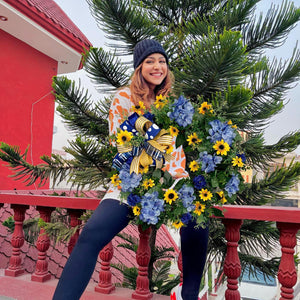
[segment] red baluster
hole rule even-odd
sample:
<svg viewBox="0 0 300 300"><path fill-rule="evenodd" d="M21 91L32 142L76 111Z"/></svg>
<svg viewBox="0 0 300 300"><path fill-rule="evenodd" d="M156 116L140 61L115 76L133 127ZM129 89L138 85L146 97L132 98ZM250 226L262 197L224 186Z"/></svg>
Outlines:
<svg viewBox="0 0 300 300"><path fill-rule="evenodd" d="M223 219L224 224L226 229L225 233L225 237L227 241L227 251L224 264L224 272L227 277L227 289L225 293L225 300L240 300L240 294L238 290L238 278L241 273L241 267L237 249L238 245L238 242L240 238L240 228L243 220Z"/></svg>
<svg viewBox="0 0 300 300"><path fill-rule="evenodd" d="M23 224L25 218L25 214L26 210L30 207L27 205L22 205L12 204L11 207L14 211L14 216L15 226L11 241L11 244L13 248L12 250L12 254L9 261L9 265L7 269L5 271L5 275L15 277L20 275L24 273L24 269L22 268L21 263L22 262L20 254L21 254L21 247L22 247L24 243L24 239Z"/></svg>
<svg viewBox="0 0 300 300"><path fill-rule="evenodd" d="M110 242L101 250L99 256L101 260L101 269L99 273L99 283L97 287L95 287L95 291L105 294L108 294L112 292L115 288L111 281L112 275L112 274L110 270L110 262L113 256L113 247L112 242Z"/></svg>
<svg viewBox="0 0 300 300"><path fill-rule="evenodd" d="M277 226L280 232L280 240L282 255L278 273L278 279L281 284L281 296L280 300L290 299L294 299L293 293L295 292L293 288L297 281L297 274L295 266L294 257L294 249L296 245L296 236L297 232L300 228L300 224L284 223L278 222Z"/></svg>
<svg viewBox="0 0 300 300"><path fill-rule="evenodd" d="M35 273L31 275L31 280L34 281L40 282L44 282L50 279L51 275L48 271L47 251L49 248L50 244L50 240L47 234L45 234L45 229L41 228L38 239L36 245L36 246L38 250L38 259L36 265ZM46 222L50 222L51 218L51 214L54 209L55 208L38 206L36 209L38 210L40 214L40 218L44 220Z"/></svg>
<svg viewBox="0 0 300 300"><path fill-rule="evenodd" d="M83 212L82 210L69 209L67 210L70 216L70 226L73 228L77 226L81 225L82 222L79 219L81 216ZM68 245L68 252L70 255L78 239L80 230L78 229L75 233L71 238Z"/></svg>
<svg viewBox="0 0 300 300"><path fill-rule="evenodd" d="M135 292L132 294L132 298L137 299L151 299L153 295L150 292L149 287L148 270L149 260L150 262L151 250L149 244L149 237L151 232L151 228L150 227L147 229L143 231L142 227L140 226L138 227L139 231L139 235L140 239L138 248L137 253L138 273Z"/></svg>

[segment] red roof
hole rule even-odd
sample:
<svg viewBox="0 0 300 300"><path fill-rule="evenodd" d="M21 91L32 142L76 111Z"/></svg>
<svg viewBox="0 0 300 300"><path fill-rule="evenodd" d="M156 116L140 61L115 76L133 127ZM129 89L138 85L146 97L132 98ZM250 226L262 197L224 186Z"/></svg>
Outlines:
<svg viewBox="0 0 300 300"><path fill-rule="evenodd" d="M15 8L45 29L67 44L74 49L80 53L82 53L84 48L88 48L92 46L92 44L56 3L52 0L3 0L7 3Z"/></svg>

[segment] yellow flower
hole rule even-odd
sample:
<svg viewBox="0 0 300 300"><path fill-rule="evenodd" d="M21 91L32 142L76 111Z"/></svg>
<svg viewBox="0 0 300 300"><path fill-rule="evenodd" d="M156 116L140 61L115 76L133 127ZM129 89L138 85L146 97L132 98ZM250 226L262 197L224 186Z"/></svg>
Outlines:
<svg viewBox="0 0 300 300"><path fill-rule="evenodd" d="M168 204L172 204L172 202L173 202L178 198L178 194L172 189L168 189L164 194L164 199Z"/></svg>
<svg viewBox="0 0 300 300"><path fill-rule="evenodd" d="M242 158L237 156L236 157L232 159L232 165L234 166L243 167L244 165L243 161L242 163Z"/></svg>
<svg viewBox="0 0 300 300"><path fill-rule="evenodd" d="M199 113L204 115L206 113L209 111L212 113L213 112L212 107L212 105L207 103L208 102L203 102L200 107L201 108L198 108Z"/></svg>
<svg viewBox="0 0 300 300"><path fill-rule="evenodd" d="M149 170L149 166L147 166L139 165L139 171L137 171L141 174L146 174Z"/></svg>
<svg viewBox="0 0 300 300"><path fill-rule="evenodd" d="M157 109L158 108L162 108L167 104L167 100L165 96L162 96L161 94L158 96L156 96L156 99L154 103Z"/></svg>
<svg viewBox="0 0 300 300"><path fill-rule="evenodd" d="M119 178L118 174L115 174L110 178L113 185L115 186L119 186L121 182L121 180Z"/></svg>
<svg viewBox="0 0 300 300"><path fill-rule="evenodd" d="M198 200L195 204L195 206L194 213L200 216L205 209L205 205L200 203Z"/></svg>
<svg viewBox="0 0 300 300"><path fill-rule="evenodd" d="M177 229L181 228L184 224L183 225L182 221L178 220L172 223L173 227L175 227Z"/></svg>
<svg viewBox="0 0 300 300"><path fill-rule="evenodd" d="M189 167L192 172L194 172L198 170L199 169L199 165L195 160L191 162L190 161Z"/></svg>
<svg viewBox="0 0 300 300"><path fill-rule="evenodd" d="M205 189L201 189L201 191L199 191L199 195L202 200L205 201L210 200L212 198L212 194L209 190Z"/></svg>
<svg viewBox="0 0 300 300"><path fill-rule="evenodd" d="M228 143L224 142L223 138L221 141L217 141L213 147L217 152L218 156L219 154L223 155L227 155L227 153L230 149L230 147Z"/></svg>
<svg viewBox="0 0 300 300"><path fill-rule="evenodd" d="M167 154L171 154L173 151L173 146L172 145L168 145L166 149L165 150Z"/></svg>
<svg viewBox="0 0 300 300"><path fill-rule="evenodd" d="M227 201L227 199L226 199L223 191L219 191L221 192L217 192L217 193L221 199L220 199L222 204L225 204Z"/></svg>
<svg viewBox="0 0 300 300"><path fill-rule="evenodd" d="M154 180L150 179L145 179L142 184L142 185L145 189L149 189L147 188L151 187L155 186Z"/></svg>
<svg viewBox="0 0 300 300"><path fill-rule="evenodd" d="M169 130L171 135L173 136L177 136L179 132L179 131L176 127L172 126L170 126Z"/></svg>
<svg viewBox="0 0 300 300"><path fill-rule="evenodd" d="M141 209L137 206L134 206L133 208L133 212L135 216L139 216L140 214Z"/></svg>
<svg viewBox="0 0 300 300"><path fill-rule="evenodd" d="M187 140L189 143L189 145L194 145L199 143L203 141L202 140L198 138L198 137L196 133L192 133L194 134L189 135Z"/></svg>
<svg viewBox="0 0 300 300"><path fill-rule="evenodd" d="M133 134L130 132L121 130L117 135L117 142L119 145L123 145L128 142L133 138Z"/></svg>
<svg viewBox="0 0 300 300"><path fill-rule="evenodd" d="M232 125L232 126L231 127L235 129L237 129L237 127L238 126L234 125L231 124L233 124L231 120L230 119L227 123L228 125Z"/></svg>
<svg viewBox="0 0 300 300"><path fill-rule="evenodd" d="M146 108L143 102L141 101L139 101L138 105L132 106L132 110L140 115L144 113L144 111Z"/></svg>

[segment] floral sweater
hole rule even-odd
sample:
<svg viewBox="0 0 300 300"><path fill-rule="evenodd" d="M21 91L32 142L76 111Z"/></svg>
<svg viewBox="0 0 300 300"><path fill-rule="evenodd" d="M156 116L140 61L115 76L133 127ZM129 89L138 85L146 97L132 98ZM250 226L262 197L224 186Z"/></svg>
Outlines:
<svg viewBox="0 0 300 300"><path fill-rule="evenodd" d="M117 133L117 129L124 120L133 113L132 107L134 106L131 96L130 88L126 87L118 91L115 96L111 105L109 113L109 131L110 135ZM185 169L186 159L182 146L175 148L175 144L176 138L174 137L172 145L174 149L172 153L173 158L170 163L166 163L165 168L174 178L178 179L188 177L188 173ZM113 199L120 200L120 191L116 186L115 188L111 183L103 199Z"/></svg>

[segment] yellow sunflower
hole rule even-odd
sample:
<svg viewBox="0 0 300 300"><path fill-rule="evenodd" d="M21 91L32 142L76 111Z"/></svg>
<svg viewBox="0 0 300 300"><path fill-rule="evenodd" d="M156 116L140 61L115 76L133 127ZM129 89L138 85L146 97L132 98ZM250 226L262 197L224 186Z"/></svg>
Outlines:
<svg viewBox="0 0 300 300"><path fill-rule="evenodd" d="M182 221L178 220L172 223L173 227L175 227L177 229L181 228L184 224L183 225Z"/></svg>
<svg viewBox="0 0 300 300"><path fill-rule="evenodd" d="M179 132L179 131L176 127L172 126L170 126L169 130L171 135L173 136L177 136Z"/></svg>
<svg viewBox="0 0 300 300"><path fill-rule="evenodd" d="M118 174L115 174L110 178L113 185L115 186L119 186L121 182L121 180L119 178Z"/></svg>
<svg viewBox="0 0 300 300"><path fill-rule="evenodd" d="M187 140L189 144L190 145L194 145L199 143L203 141L202 140L198 138L197 134L196 133L192 133L194 134L189 135L187 139Z"/></svg>
<svg viewBox="0 0 300 300"><path fill-rule="evenodd" d="M144 113L144 111L146 108L143 102L141 101L139 101L138 105L132 106L132 110L140 115Z"/></svg>
<svg viewBox="0 0 300 300"><path fill-rule="evenodd" d="M224 142L223 138L221 141L217 141L213 147L217 152L218 156L219 154L223 155L227 155L227 153L230 149L230 147L228 143Z"/></svg>
<svg viewBox="0 0 300 300"><path fill-rule="evenodd" d="M139 168L138 173L142 174L146 174L149 170L149 166L147 165L148 166L139 165Z"/></svg>
<svg viewBox="0 0 300 300"><path fill-rule="evenodd" d="M212 107L212 105L207 103L208 102L203 102L200 107L201 108L198 108L199 113L205 115L205 112L206 114L209 110L212 113L213 112Z"/></svg>
<svg viewBox="0 0 300 300"><path fill-rule="evenodd" d="M120 131L117 135L117 142L119 145L123 145L128 142L133 138L133 134L131 132L120 130Z"/></svg>
<svg viewBox="0 0 300 300"><path fill-rule="evenodd" d="M200 216L205 209L205 205L200 203L198 200L195 204L195 206L194 213Z"/></svg>
<svg viewBox="0 0 300 300"><path fill-rule="evenodd" d="M189 167L192 172L194 172L198 170L199 169L199 165L195 160L191 162L190 161Z"/></svg>
<svg viewBox="0 0 300 300"><path fill-rule="evenodd" d="M234 166L243 167L244 165L243 161L242 163L242 158L237 156L236 157L232 159L232 165Z"/></svg>
<svg viewBox="0 0 300 300"><path fill-rule="evenodd" d="M135 216L139 216L140 214L141 209L137 206L134 206L133 208L133 212Z"/></svg>
<svg viewBox="0 0 300 300"><path fill-rule="evenodd" d="M222 204L225 204L227 201L227 199L226 199L223 191L219 191L221 192L217 192L217 193L219 196Z"/></svg>
<svg viewBox="0 0 300 300"><path fill-rule="evenodd" d="M209 190L205 189L201 189L199 192L199 194L200 198L204 201L211 200L212 196L213 196L211 192Z"/></svg>
<svg viewBox="0 0 300 300"><path fill-rule="evenodd" d="M165 150L167 154L171 154L173 151L173 146L172 145L168 145L166 149Z"/></svg>
<svg viewBox="0 0 300 300"><path fill-rule="evenodd" d="M158 96L156 96L156 99L154 103L156 108L162 108L167 104L167 100L165 96L162 96L161 94Z"/></svg>
<svg viewBox="0 0 300 300"><path fill-rule="evenodd" d="M172 202L173 202L178 198L178 194L172 189L168 189L164 194L164 199L168 204L172 204Z"/></svg>

